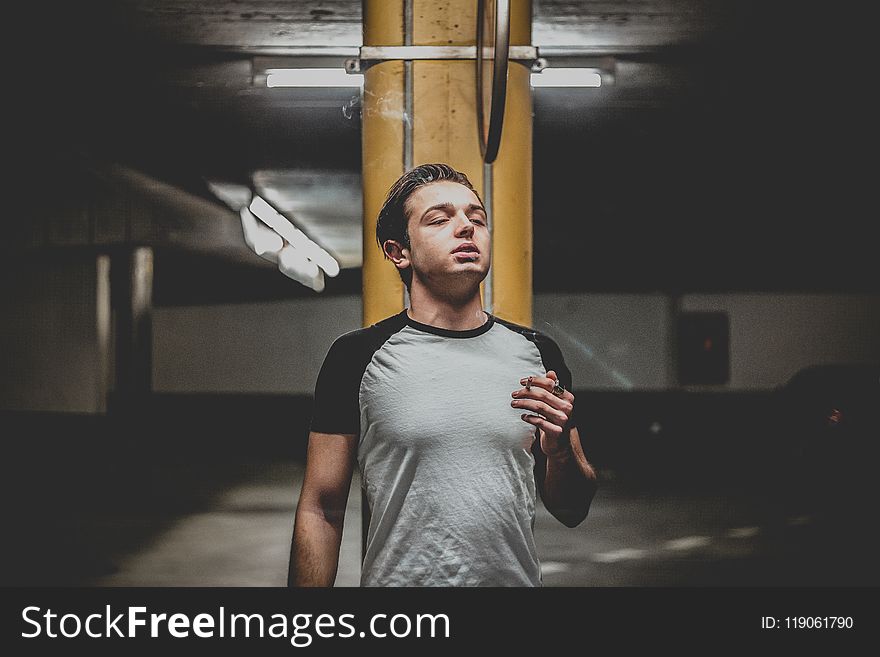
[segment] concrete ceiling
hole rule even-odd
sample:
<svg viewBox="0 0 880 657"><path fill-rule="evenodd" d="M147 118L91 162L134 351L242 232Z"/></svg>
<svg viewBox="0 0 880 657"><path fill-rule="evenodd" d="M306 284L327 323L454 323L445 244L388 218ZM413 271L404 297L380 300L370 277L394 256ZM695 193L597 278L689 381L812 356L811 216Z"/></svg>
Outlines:
<svg viewBox="0 0 880 657"><path fill-rule="evenodd" d="M834 216L838 240L852 253L862 243L861 168L851 163L849 145L872 138L870 112L862 97L868 42L859 36L867 24L857 3L830 3L818 8L753 0L535 0L532 40L551 61L590 55L612 56L618 64L615 85L597 90L535 89L535 284L538 289L640 290L661 289L876 289L856 259L828 247L829 218ZM17 53L7 82L15 97L11 112L19 132L19 176L32 189L50 189L45 160L58 152L127 167L214 202L208 182L256 185L349 268L358 265L360 137L357 89L304 90L272 89L253 85L254 58L280 56L340 63L361 45L360 0L282 1L115 0L18 6L8 24L18 27ZM205 234L203 251L211 253L211 235ZM242 260L259 265L242 249Z"/></svg>
<svg viewBox="0 0 880 657"><path fill-rule="evenodd" d="M304 47L357 47L361 45L361 0L324 0L309 2L291 2L287 0L220 0L213 2L178 0L118 0L115 11L126 25L147 39L169 43L247 51L288 52ZM748 16L748 3L725 0L584 0L536 0L533 4L533 43L539 46L579 46L616 51L705 43L735 31L738 18Z"/></svg>

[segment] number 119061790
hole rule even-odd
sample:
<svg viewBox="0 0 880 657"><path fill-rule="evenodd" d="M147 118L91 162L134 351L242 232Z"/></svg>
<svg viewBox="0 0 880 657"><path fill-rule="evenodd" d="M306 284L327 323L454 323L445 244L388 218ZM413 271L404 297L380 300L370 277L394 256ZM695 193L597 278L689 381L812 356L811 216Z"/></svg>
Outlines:
<svg viewBox="0 0 880 657"><path fill-rule="evenodd" d="M854 624L853 618L848 616L788 616L779 618L771 616L763 616L761 619L761 625L762 629L852 629Z"/></svg>

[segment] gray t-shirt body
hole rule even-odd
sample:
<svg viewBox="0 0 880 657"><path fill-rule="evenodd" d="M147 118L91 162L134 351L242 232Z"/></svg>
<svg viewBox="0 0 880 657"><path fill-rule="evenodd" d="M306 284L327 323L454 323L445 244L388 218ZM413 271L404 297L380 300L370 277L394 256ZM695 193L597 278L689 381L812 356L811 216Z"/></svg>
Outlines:
<svg viewBox="0 0 880 657"><path fill-rule="evenodd" d="M474 330L454 331L429 326L410 320L405 311L372 326L340 336L328 352L316 386L312 431L358 435L358 462L370 516L361 580L362 586L542 586L541 571L534 539L536 492L533 448L535 428L520 418L524 410L511 407L512 395L521 378L554 369L568 389L572 383L557 346L546 336L488 315L486 324Z"/></svg>

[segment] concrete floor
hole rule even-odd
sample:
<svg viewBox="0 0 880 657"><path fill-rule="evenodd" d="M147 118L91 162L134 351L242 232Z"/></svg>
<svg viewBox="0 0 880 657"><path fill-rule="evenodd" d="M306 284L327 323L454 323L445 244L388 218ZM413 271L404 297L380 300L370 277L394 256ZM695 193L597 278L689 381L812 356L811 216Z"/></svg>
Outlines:
<svg viewBox="0 0 880 657"><path fill-rule="evenodd" d="M642 489L615 480L612 473L604 473L588 519L572 530L557 522L540 504L535 531L547 587L624 586L724 586L877 585L880 580L872 554L856 532L848 536L849 527L833 520L823 511L787 513L782 505L753 496L708 491L670 492ZM199 505L176 504L177 512L139 514L124 508L87 519L92 547L100 551L99 566L81 578L79 584L107 586L284 586L294 513L303 474L303 464L291 461L245 465ZM349 500L336 586L358 586L360 565L360 484L356 475ZM124 534L138 536L137 540L121 541ZM209 467L198 476L210 476Z"/></svg>

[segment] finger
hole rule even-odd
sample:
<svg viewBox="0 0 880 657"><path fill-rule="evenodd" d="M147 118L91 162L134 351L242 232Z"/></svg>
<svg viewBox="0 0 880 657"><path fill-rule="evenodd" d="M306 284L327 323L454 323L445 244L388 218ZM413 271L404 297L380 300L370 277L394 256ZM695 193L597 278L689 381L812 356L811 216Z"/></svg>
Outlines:
<svg viewBox="0 0 880 657"><path fill-rule="evenodd" d="M557 380L549 377L541 376L530 376L520 380L520 384L524 386L527 392L533 391L537 388L546 390L556 398L560 399L564 399L570 403L573 403L574 399L573 393L566 389L560 396L553 393ZM547 373L555 375L555 372L551 371Z"/></svg>
<svg viewBox="0 0 880 657"><path fill-rule="evenodd" d="M549 391L553 391L552 390L556 381L545 376L534 375L520 380L520 384L524 386L528 384L531 389L537 386Z"/></svg>
<svg viewBox="0 0 880 657"><path fill-rule="evenodd" d="M542 430L549 435L556 436L561 433L561 428L549 422L544 418L537 415L524 414L520 416L522 420Z"/></svg>
<svg viewBox="0 0 880 657"><path fill-rule="evenodd" d="M566 398L573 403L574 398L573 394L567 390L565 385L560 381L555 371L551 370L547 373L548 380L552 382L551 384L550 391L556 398ZM562 393L558 393L558 388L562 388Z"/></svg>
<svg viewBox="0 0 880 657"><path fill-rule="evenodd" d="M556 386L557 379L548 376L544 377L540 376L530 376L520 380L521 385L525 385L526 394L522 396L532 396L529 394L537 388L540 388L549 391L554 398L564 400L569 404L573 406L574 396L571 392L563 387L563 394L557 394L553 392ZM550 370L547 375L557 376L555 371ZM563 405L558 407L561 409L568 408ZM511 395L516 397L520 395L515 393ZM555 402L550 402L552 405L557 406Z"/></svg>
<svg viewBox="0 0 880 657"><path fill-rule="evenodd" d="M516 399L534 399L546 403L554 408L563 412L570 417L573 407L574 395L567 391L562 396L558 396L542 388L536 386L529 389L522 389L516 390L510 395Z"/></svg>
<svg viewBox="0 0 880 657"><path fill-rule="evenodd" d="M559 430L567 424L569 416L561 411L552 407L545 403L540 401L529 399L515 399L511 402L511 406L519 409L531 411L539 414L548 420L557 425L557 430Z"/></svg>

